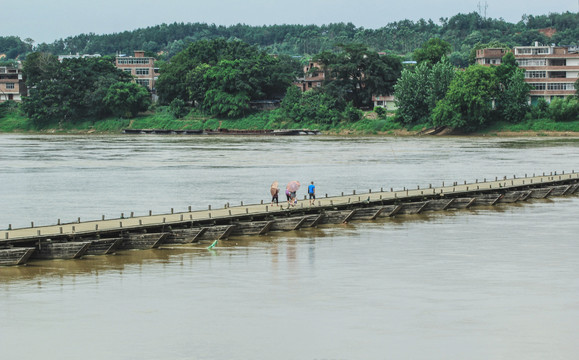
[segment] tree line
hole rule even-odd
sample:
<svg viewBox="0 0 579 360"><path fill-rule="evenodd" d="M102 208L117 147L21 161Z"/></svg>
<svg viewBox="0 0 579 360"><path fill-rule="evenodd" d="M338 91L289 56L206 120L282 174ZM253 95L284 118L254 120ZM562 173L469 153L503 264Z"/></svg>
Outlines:
<svg viewBox="0 0 579 360"><path fill-rule="evenodd" d="M445 126L465 132L470 132L486 128L496 122L503 121L514 124L529 121L548 119L556 121L574 121L579 119L579 79L575 82L576 96L569 96L564 99L554 98L549 105L542 97L536 106L532 107L529 103L531 86L525 82L523 69L519 68L512 52L508 52L502 59L501 64L496 66L471 65L464 69L459 69L450 64L446 52L440 50L449 46L439 39L431 39L415 52L416 58L423 57L416 67L404 70L396 83L394 93L398 107L396 119L407 127L418 124L434 126Z"/></svg>
<svg viewBox="0 0 579 360"><path fill-rule="evenodd" d="M204 40L192 43L169 61L162 62L156 88L160 106L166 105L176 119L185 116L194 108L196 112L224 119L237 119L253 113L252 102L270 99L282 99L281 106L274 114L293 123L317 123L332 126L345 122L356 122L362 118L361 109L373 108L372 95L394 94L398 108L394 119L408 128L418 124L449 127L469 132L483 128L497 121L517 122L548 117L560 121L576 120L579 113L577 98L555 99L550 105L543 102L532 109L528 104L530 87L524 80L524 71L518 67L513 54L507 53L499 66L470 65L465 69L457 68L448 60L452 45L441 39L433 37L415 50L413 55L418 65L404 68L400 57L379 54L360 43L339 44L334 51L324 51L314 56L313 61L318 65L309 71L326 74L323 86L303 93L293 82L304 75L297 60L288 56L272 56L257 47L240 41ZM86 120L96 121L111 116L130 118L151 106L151 95L145 87L132 82L132 76L114 66L114 57L64 59L61 63L53 54L34 52L23 63L29 95L23 99L22 109L38 129L63 122L74 123Z"/></svg>
<svg viewBox="0 0 579 360"><path fill-rule="evenodd" d="M259 100L283 99L281 107L275 114L295 123L317 122L332 126L344 121L354 122L361 119L361 109L372 108L372 95L395 94L398 106L395 120L406 126L421 124L450 127L470 131L484 127L500 119L515 123L531 118L549 117L560 120L575 120L579 113L576 98L555 99L551 105L544 103L534 109L528 106L529 88L511 52L497 68L472 65L458 69L452 62L453 45L440 37L434 37L418 45L409 56L417 61L417 66L402 68L403 57L377 52L368 45L358 42L334 43L331 49L314 54L311 58L319 66L309 71L325 73L325 80L322 87L303 93L292 82L303 75L299 59L286 55L273 56L261 47L243 41L220 38L192 42L169 59L159 61L160 73L156 86L160 105L166 105L176 118L183 117L192 109L210 116L233 119L243 117L253 112L251 104ZM128 118L149 107L151 97L145 88L133 83L131 76L114 67L114 57L67 59L61 62L51 53L37 51L29 54L24 62L24 71L30 95L23 100L22 109L38 128L61 121L72 123L88 119L99 120L111 115ZM469 52L470 58L478 47L509 47L496 41L488 44L477 43Z"/></svg>
<svg viewBox="0 0 579 360"><path fill-rule="evenodd" d="M41 128L51 125L67 122L72 124L89 119L94 120L102 119L108 116L127 117L133 117L139 112L147 109L151 103L151 96L145 87L132 82L132 76L115 67L113 57L65 59L60 63L55 55L40 52L36 52L29 55L24 63L23 71L26 77L26 84L29 90L29 96L24 97L21 107L36 128Z"/></svg>
<svg viewBox="0 0 579 360"><path fill-rule="evenodd" d="M0 54L5 54L8 59L21 58L32 50L60 55L73 53L112 55L118 53L130 53L137 49L169 59L185 49L189 43L220 38L230 40L240 40L270 53L309 57L335 48L336 44L359 42L375 52L383 51L407 57L423 43L435 36L451 44L450 62L457 66L467 66L470 51L476 44L497 41L510 47L529 45L535 41L565 45L578 45L579 33L579 14L568 12L537 16L525 15L518 23L511 23L501 19L486 18L475 12L440 19L436 22L422 19L417 21L405 20L390 23L378 29L366 29L350 23L337 23L325 25L287 25L253 26L240 24L229 26L199 23L180 23L164 24L118 33L99 35L91 33L72 36L49 43L34 44L32 39L20 40L17 36L0 37ZM551 27L557 30L551 38L538 30Z"/></svg>

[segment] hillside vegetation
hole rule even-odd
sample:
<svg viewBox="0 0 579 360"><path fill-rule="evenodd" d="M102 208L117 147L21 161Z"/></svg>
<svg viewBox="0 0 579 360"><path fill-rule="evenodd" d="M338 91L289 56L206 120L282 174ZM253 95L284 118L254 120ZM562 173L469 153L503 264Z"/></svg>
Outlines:
<svg viewBox="0 0 579 360"><path fill-rule="evenodd" d="M360 43L375 51L383 51L400 55L408 55L432 37L439 37L452 45L451 63L465 66L471 50L477 43L499 42L511 46L522 46L529 45L536 41L561 45L579 45L579 14L569 12L535 16L526 14L518 23L512 23L499 19L485 18L474 12L467 14L458 14L449 18L441 18L436 21L421 19L417 21L405 20L389 23L377 29L366 29L350 23L338 23L323 25L287 25L253 26L246 25L220 26L201 23L182 23L162 24L135 30L102 35L82 34L35 45L33 39L21 39L16 36L0 37L0 54L5 54L8 59L18 58L33 50L55 54L93 54L112 55L118 53L130 53L138 49L154 54L162 54L167 60L186 48L188 43L219 38L230 40L236 39L258 47L270 53L307 57L333 48L338 44L355 42ZM555 34L548 38L540 29L554 28Z"/></svg>

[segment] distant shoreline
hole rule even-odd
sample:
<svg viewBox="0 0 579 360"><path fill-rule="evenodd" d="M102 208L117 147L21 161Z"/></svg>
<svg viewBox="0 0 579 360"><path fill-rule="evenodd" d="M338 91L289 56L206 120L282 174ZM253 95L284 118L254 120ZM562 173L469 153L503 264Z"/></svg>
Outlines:
<svg viewBox="0 0 579 360"><path fill-rule="evenodd" d="M349 130L333 131L321 131L314 136L334 136L338 137L361 136L392 137L429 137L450 138L479 137L499 137L504 138L513 137L532 137L571 138L579 137L579 132L567 131L511 131L507 130L501 131L476 132L470 133L447 133L435 135L419 135L419 131L413 131L402 129L373 133L369 133L362 131ZM139 134L131 133L124 133L121 131L99 131L92 129L62 129L52 128L39 131L20 131L6 132L0 131L0 134L44 135L115 135L136 136ZM233 135L231 133L215 134L209 136L253 136L267 137L276 135L258 135L251 132L245 133L241 132ZM168 130L164 133L158 133L155 135L169 136L173 135L192 136L208 136L206 135L188 135L184 134L180 131L176 130L176 134L170 134Z"/></svg>
<svg viewBox="0 0 579 360"><path fill-rule="evenodd" d="M50 127L40 130L34 129L29 119L21 114L11 114L0 119L0 134L19 134L106 135L123 135L123 130L128 129L132 133L147 129L159 129L161 133L169 133L173 131L180 133L194 133L209 132L213 135L219 136L219 129L228 129L237 136L250 136L254 133L266 133L275 131L292 132L306 129L319 131L320 135L337 136L364 136L427 137L431 136L446 137L516 137L579 137L579 121L567 122L556 122L548 120L515 124L504 122L494 124L488 128L468 133L453 131L447 129L435 135L426 135L430 126L426 124L418 125L405 129L391 117L381 118L367 116L356 122L343 122L333 125L310 122L295 123L281 118L269 118L267 113L256 116L232 120L221 119L198 116L192 116L182 119L176 119L172 116L164 113L146 113L131 119L109 118L96 121L88 120L72 124L68 123L54 124ZM228 133L223 136L232 136Z"/></svg>

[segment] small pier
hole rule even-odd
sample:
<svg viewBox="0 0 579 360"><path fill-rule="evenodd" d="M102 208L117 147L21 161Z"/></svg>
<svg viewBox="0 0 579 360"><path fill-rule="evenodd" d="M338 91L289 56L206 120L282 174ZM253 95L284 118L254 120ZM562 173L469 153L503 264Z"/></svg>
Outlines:
<svg viewBox="0 0 579 360"><path fill-rule="evenodd" d="M474 183L456 182L434 186L407 188L400 190L382 188L376 191L370 189L364 192L355 191L337 196L318 194L313 206L309 206L309 200L302 200L294 207L288 207L286 202L280 202L280 206L270 206L269 202L265 203L233 206L226 205L217 209L210 206L203 210L192 210L155 215L135 216L131 213L128 217L95 220L45 226L14 229L10 227L0 232L0 265L22 265L29 259L76 259L86 255L106 255L119 250L155 248L166 243L192 243L227 239L231 237L250 235L262 235L272 231L291 231L324 224L336 224L359 220L369 221L382 217L390 217L406 214L417 214L429 211L444 211L525 201L532 199L571 195L579 192L579 173L570 173L554 173L519 177L476 180Z"/></svg>
<svg viewBox="0 0 579 360"><path fill-rule="evenodd" d="M321 131L317 130L303 129L270 130L267 129L263 130L241 130L220 128L215 130L181 130L159 129L123 129L122 134L144 134L167 135L225 135L229 136L233 135L246 136L288 136L311 135L320 135Z"/></svg>

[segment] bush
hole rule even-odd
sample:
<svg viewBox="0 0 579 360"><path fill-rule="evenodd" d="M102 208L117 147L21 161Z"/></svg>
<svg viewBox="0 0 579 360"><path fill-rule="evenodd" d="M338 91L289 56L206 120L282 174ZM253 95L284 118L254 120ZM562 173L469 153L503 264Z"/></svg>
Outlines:
<svg viewBox="0 0 579 360"><path fill-rule="evenodd" d="M3 102L5 103L0 103L0 119L2 119L8 112L9 107L9 103L7 102Z"/></svg>
<svg viewBox="0 0 579 360"><path fill-rule="evenodd" d="M104 104L108 107L115 116L127 118L132 118L136 116L138 112L146 110L151 103L151 98L149 93L146 88L135 83L117 82L109 87L103 100Z"/></svg>
<svg viewBox="0 0 579 360"><path fill-rule="evenodd" d="M169 112L177 119L180 119L184 117L188 114L188 109L185 104L185 101L179 98L175 98L170 104L169 108Z"/></svg>
<svg viewBox="0 0 579 360"><path fill-rule="evenodd" d="M565 99L557 98L553 99L549 107L549 114L550 118L557 122L561 122L574 121L578 119L579 113L579 101L574 97L570 96Z"/></svg>
<svg viewBox="0 0 579 360"><path fill-rule="evenodd" d="M362 111L354 107L352 103L349 103L345 110L345 114L349 122L356 122L360 120L361 119L363 115Z"/></svg>
<svg viewBox="0 0 579 360"><path fill-rule="evenodd" d="M302 93L297 87L292 85L288 90L286 96L282 102L281 107L281 112L282 116L295 123L307 124L314 121L321 124L336 124L342 120L346 115L344 111L346 107L345 102L339 98L333 97L319 91L313 90ZM358 118L358 120L361 116L361 111Z"/></svg>
<svg viewBox="0 0 579 360"><path fill-rule="evenodd" d="M376 107L375 106L374 111L379 117L383 117L386 113L386 109L382 107Z"/></svg>

